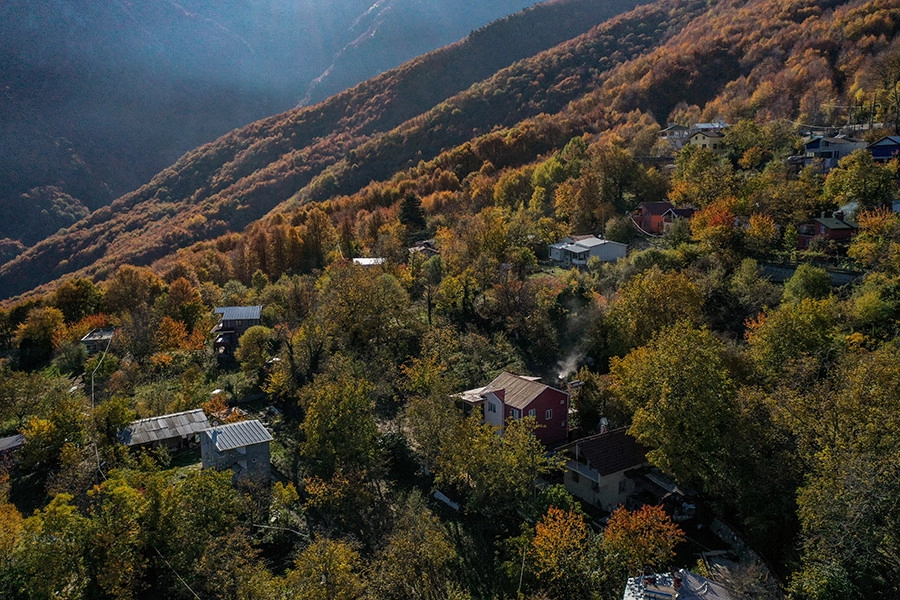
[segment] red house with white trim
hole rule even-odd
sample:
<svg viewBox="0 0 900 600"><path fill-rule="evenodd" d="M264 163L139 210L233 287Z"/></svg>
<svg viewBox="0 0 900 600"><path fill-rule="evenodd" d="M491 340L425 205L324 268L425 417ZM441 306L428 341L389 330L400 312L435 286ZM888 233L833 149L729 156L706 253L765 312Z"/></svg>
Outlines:
<svg viewBox="0 0 900 600"><path fill-rule="evenodd" d="M539 426L535 433L536 437L546 446L553 446L568 439L568 427L569 393L541 383L537 377L520 376L504 372L485 387L464 392L458 397L468 404L475 406L482 405L484 422L503 428L508 419L517 419L529 416L534 417Z"/></svg>

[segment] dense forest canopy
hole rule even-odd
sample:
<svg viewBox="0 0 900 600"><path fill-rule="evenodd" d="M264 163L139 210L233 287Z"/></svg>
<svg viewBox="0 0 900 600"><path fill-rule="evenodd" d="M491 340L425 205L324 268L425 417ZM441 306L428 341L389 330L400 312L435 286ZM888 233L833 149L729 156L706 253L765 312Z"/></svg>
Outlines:
<svg viewBox="0 0 900 600"><path fill-rule="evenodd" d="M5 597L466 598L621 598L626 578L648 567L706 569L699 553L718 539L707 531L726 521L747 547L727 584L738 597L816 599L898 596L898 388L900 380L900 218L891 208L898 193L897 160L877 161L865 144L897 133L900 6L894 2L735 1L649 3L528 60L516 62L423 112L406 114L399 91L448 55L436 53L319 105L256 123L189 154L142 189L1 267L4 285L30 272L9 294L65 277L0 309L0 435L24 435L24 446L0 465L0 594ZM573 380L571 437L624 429L647 449L647 461L696 503L694 519L674 523L672 506L624 506L607 513L574 497L561 482L564 457L541 446L532 416L507 421L502 431L460 411L452 395L485 386L503 372L539 376L553 386ZM118 433L133 420L199 408L217 423L263 418L272 432L273 484L232 483L231 471L200 470L197 454L125 448ZM551 244L588 232L628 246L627 257L569 267L550 260ZM216 307L261 306L261 321L244 332L232 360L212 352ZM831 167L804 154L804 136L816 127L834 141L842 127L861 142ZM692 128L713 126L717 147L674 144L659 133L671 123ZM636 228L636 214L662 204L686 211L656 232ZM81 338L100 328L115 328L107 347L89 354ZM852 230L852 236L829 238L821 224Z"/></svg>

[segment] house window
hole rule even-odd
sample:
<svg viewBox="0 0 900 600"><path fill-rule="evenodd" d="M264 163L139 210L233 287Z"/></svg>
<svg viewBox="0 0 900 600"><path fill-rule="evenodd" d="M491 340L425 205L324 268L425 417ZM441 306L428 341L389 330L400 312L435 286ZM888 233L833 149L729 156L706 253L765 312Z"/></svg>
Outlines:
<svg viewBox="0 0 900 600"><path fill-rule="evenodd" d="M536 415L536 409L530 409L528 412L528 416L531 417L535 417Z"/></svg>
<svg viewBox="0 0 900 600"><path fill-rule="evenodd" d="M553 413L552 409L548 409L545 413L545 419L547 420L551 420L552 418Z"/></svg>
<svg viewBox="0 0 900 600"><path fill-rule="evenodd" d="M487 410L491 413L496 413L496 406L493 402L489 402L487 406L488 406Z"/></svg>
<svg viewBox="0 0 900 600"><path fill-rule="evenodd" d="M591 489L596 492L599 491L599 483L596 481L592 481Z"/></svg>
<svg viewBox="0 0 900 600"><path fill-rule="evenodd" d="M573 482L579 482L579 476L578 472L575 471L571 471L571 477Z"/></svg>
<svg viewBox="0 0 900 600"><path fill-rule="evenodd" d="M625 492L626 485L626 481L627 480L623 479L619 482L618 490L620 494Z"/></svg>
<svg viewBox="0 0 900 600"><path fill-rule="evenodd" d="M520 409L512 408L511 411L511 416L513 419L517 419L521 418L521 411Z"/></svg>

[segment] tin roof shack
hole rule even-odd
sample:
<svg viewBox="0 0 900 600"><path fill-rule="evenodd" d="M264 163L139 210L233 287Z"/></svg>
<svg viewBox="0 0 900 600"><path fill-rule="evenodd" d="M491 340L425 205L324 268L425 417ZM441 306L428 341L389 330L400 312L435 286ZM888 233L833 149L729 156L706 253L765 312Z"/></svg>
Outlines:
<svg viewBox="0 0 900 600"><path fill-rule="evenodd" d="M558 243L550 245L550 257L554 262L566 266L583 266L587 264L589 258L595 257L604 262L615 261L626 256L628 245L599 238L593 235L579 235L566 237Z"/></svg>
<svg viewBox="0 0 900 600"><path fill-rule="evenodd" d="M137 420L128 425L118 436L120 441L127 446L131 447L142 446L161 446L170 451L193 446L197 441L197 437L200 432L210 427L209 422L202 408L193 410Z"/></svg>
<svg viewBox="0 0 900 600"><path fill-rule="evenodd" d="M595 507L611 512L635 491L635 480L627 476L628 471L649 464L646 458L647 449L626 433L626 428L620 428L579 439L558 449L566 458L564 485L571 494Z"/></svg>
<svg viewBox="0 0 900 600"><path fill-rule="evenodd" d="M250 327L261 323L262 305L240 306L217 307L214 312L220 315L220 322L210 331L215 335L214 348L217 355L226 356L232 356L238 345L239 339Z"/></svg>
<svg viewBox="0 0 900 600"><path fill-rule="evenodd" d="M801 250L807 250L817 238L822 240L839 244L848 244L859 228L855 223L848 221L841 210L833 213L830 218L824 213L819 217L798 225L797 248Z"/></svg>
<svg viewBox="0 0 900 600"><path fill-rule="evenodd" d="M203 468L214 468L218 470L232 469L235 481L246 478L256 481L268 481L270 477L270 449L269 444L273 438L259 420L250 420L209 428L201 433L201 456Z"/></svg>

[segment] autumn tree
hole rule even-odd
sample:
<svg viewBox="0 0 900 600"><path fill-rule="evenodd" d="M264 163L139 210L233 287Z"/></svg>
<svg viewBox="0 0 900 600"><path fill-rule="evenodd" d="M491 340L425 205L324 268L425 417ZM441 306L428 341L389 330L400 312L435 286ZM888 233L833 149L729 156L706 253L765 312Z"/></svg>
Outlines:
<svg viewBox="0 0 900 600"><path fill-rule="evenodd" d="M21 364L27 369L33 368L41 365L50 359L53 350L61 343L65 325L64 315L59 309L51 307L31 308L26 319L18 328L16 332L16 339L18 344Z"/></svg>
<svg viewBox="0 0 900 600"><path fill-rule="evenodd" d="M590 598L597 585L598 568L600 564L599 550L593 535L582 514L572 510L566 510L551 506L535 526L534 536L525 558L532 561L538 583L549 597L564 599Z"/></svg>
<svg viewBox="0 0 900 600"><path fill-rule="evenodd" d="M667 566L675 554L675 547L685 539L682 530L670 518L661 506L647 505L636 511L630 511L622 507L617 508L611 515L602 535L601 545L607 558L608 566L630 575L640 573L645 566L658 567Z"/></svg>
<svg viewBox="0 0 900 600"><path fill-rule="evenodd" d="M53 295L52 302L54 306L62 311L65 318L66 323L71 324L98 312L101 299L101 290L91 280L84 278L76 278L65 281L57 288Z"/></svg>
<svg viewBox="0 0 900 600"><path fill-rule="evenodd" d="M608 316L609 322L614 329L622 345L626 349L647 343L653 335L665 327L683 321L698 324L702 322L702 311L703 299L698 288L686 274L676 271L664 271L655 266L632 277L619 290Z"/></svg>

